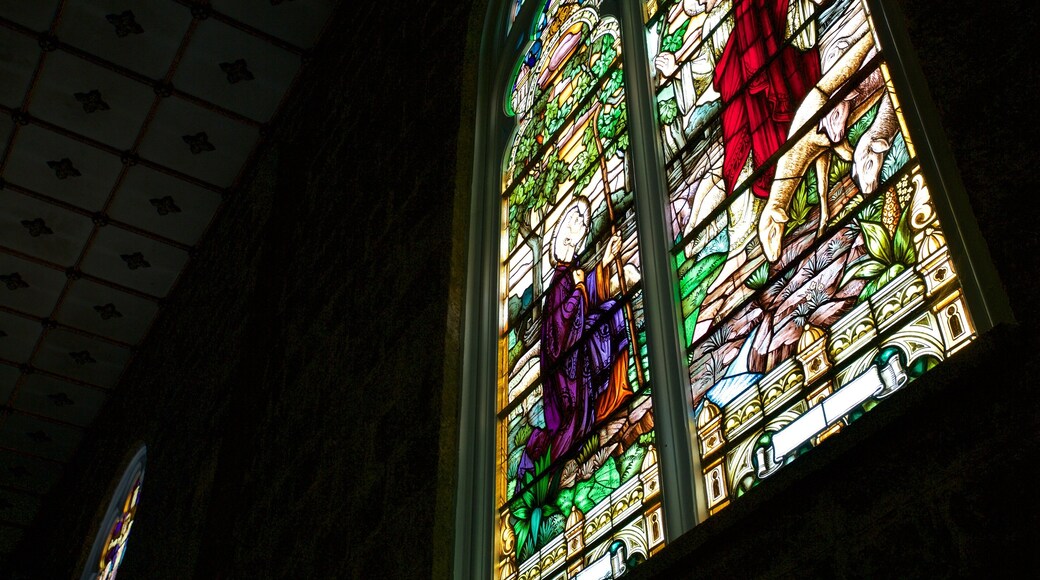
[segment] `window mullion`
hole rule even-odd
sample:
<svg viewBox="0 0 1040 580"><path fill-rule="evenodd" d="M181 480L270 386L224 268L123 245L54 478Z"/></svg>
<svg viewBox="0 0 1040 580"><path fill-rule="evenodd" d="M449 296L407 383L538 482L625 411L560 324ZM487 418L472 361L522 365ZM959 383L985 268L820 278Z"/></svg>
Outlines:
<svg viewBox="0 0 1040 580"><path fill-rule="evenodd" d="M502 84L495 73L501 68L501 43L501 27L491 23L502 23L504 13L500 5L489 10L483 30L478 67L472 181L468 230L467 271L462 334L462 359L459 407L459 456L455 505L455 538L453 576L457 579L492 577L493 571L493 533L495 522L494 474L495 460L495 392L487 386L495 384L497 371L495 349L487 346L496 344L498 303L498 245L501 207L498 195L487 193L496 191L498 166L501 126L505 118L500 107Z"/></svg>
<svg viewBox="0 0 1040 580"><path fill-rule="evenodd" d="M663 172L664 156L657 132L655 97L652 88L641 8L637 0L621 0L622 51L628 112L629 152L631 156L639 240L641 250L646 307L645 311L651 373L654 385L653 394L666 528L669 541L674 540L707 516L699 506L706 505L703 489L693 484L694 474L699 474L698 457L690 448L692 427L685 394L687 382L683 352L678 334L679 322L677 287L671 267L664 201L667 197Z"/></svg>

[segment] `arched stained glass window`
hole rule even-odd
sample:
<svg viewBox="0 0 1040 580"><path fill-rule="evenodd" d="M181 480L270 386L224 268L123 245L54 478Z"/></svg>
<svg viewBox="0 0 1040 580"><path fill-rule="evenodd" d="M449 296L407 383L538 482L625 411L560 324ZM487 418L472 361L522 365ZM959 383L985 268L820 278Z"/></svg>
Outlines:
<svg viewBox="0 0 1040 580"><path fill-rule="evenodd" d="M128 540L138 508L141 486L143 479L146 454L146 449L142 446L131 461L119 483L103 519L82 576L82 580L115 580L126 550Z"/></svg>
<svg viewBox="0 0 1040 580"><path fill-rule="evenodd" d="M660 510L641 279L642 273L630 173L619 25L617 19L601 11L597 1L550 0L534 19L532 36L518 59L505 105L516 125L503 161L502 204L501 326L498 404L499 459L497 503L500 514L499 569L504 578L551 566L619 571L657 550L665 535Z"/></svg>
<svg viewBox="0 0 1040 580"><path fill-rule="evenodd" d="M934 139L923 139L925 95L899 55L909 49L879 2L863 0L513 0L492 7L484 43L466 324L457 574L508 579L616 577L757 486L966 345L1005 316L1000 298L982 290L994 276L972 234L972 218L956 211L958 179L941 166Z"/></svg>

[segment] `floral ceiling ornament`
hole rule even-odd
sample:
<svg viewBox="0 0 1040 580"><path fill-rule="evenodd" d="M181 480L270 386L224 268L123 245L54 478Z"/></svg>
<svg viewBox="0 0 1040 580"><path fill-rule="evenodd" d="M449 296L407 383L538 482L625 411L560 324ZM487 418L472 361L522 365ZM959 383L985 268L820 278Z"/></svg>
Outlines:
<svg viewBox="0 0 1040 580"><path fill-rule="evenodd" d="M166 196L162 198L154 198L149 200L151 204L156 208L157 213L161 216L165 216L171 213L180 213L182 210L175 202L171 196Z"/></svg>
<svg viewBox="0 0 1040 580"><path fill-rule="evenodd" d="M254 76L248 68L245 59L239 59L233 62L224 62L220 63L220 68L226 75L227 80L231 84L235 84L241 81L253 80Z"/></svg>
<svg viewBox="0 0 1040 580"><path fill-rule="evenodd" d="M51 393L47 398L51 399L53 405L59 407L63 407L73 405L74 401L64 392Z"/></svg>
<svg viewBox="0 0 1040 580"><path fill-rule="evenodd" d="M113 318L119 318L123 317L123 314L117 310L116 306L112 303L108 303L104 305L95 305L93 308L100 316L102 320L109 320Z"/></svg>
<svg viewBox="0 0 1040 580"><path fill-rule="evenodd" d="M137 165L140 160L139 156L129 151L124 151L120 156L120 160L123 165L128 167Z"/></svg>
<svg viewBox="0 0 1040 580"><path fill-rule="evenodd" d="M57 49L59 45L58 38L52 35L44 33L39 36L38 41L39 48L45 52L51 52Z"/></svg>
<svg viewBox="0 0 1040 580"><path fill-rule="evenodd" d="M203 152L215 151L215 146L210 143L206 132L200 132L194 135L186 135L182 136L183 141L188 145L193 155L197 155Z"/></svg>
<svg viewBox="0 0 1040 580"><path fill-rule="evenodd" d="M29 287L28 283L24 281L18 272L14 272L6 275L0 275L0 283L6 284L7 289L13 291Z"/></svg>
<svg viewBox="0 0 1040 580"><path fill-rule="evenodd" d="M97 363L96 359L95 359L90 355L89 351L84 350L77 352L70 352L69 355L74 361L78 365L84 366L82 365Z"/></svg>
<svg viewBox="0 0 1040 580"><path fill-rule="evenodd" d="M115 28L115 32L118 37L122 38L132 34L141 34L145 31L136 21L135 16L131 10L127 10L119 14L110 14L105 17Z"/></svg>
<svg viewBox="0 0 1040 580"><path fill-rule="evenodd" d="M162 82L163 81L158 81L153 84L153 89L154 93L162 98L170 97L173 93L173 88L171 84Z"/></svg>
<svg viewBox="0 0 1040 580"><path fill-rule="evenodd" d="M97 111L102 111L109 110L110 106L104 101L99 90L94 89L88 92L78 92L73 94L76 100L82 104L83 110L87 113L93 113Z"/></svg>
<svg viewBox="0 0 1040 580"><path fill-rule="evenodd" d="M28 231L31 237L38 237L42 235L48 235L53 234L53 230L48 227L42 218L38 218L31 220L22 220L21 223Z"/></svg>
<svg viewBox="0 0 1040 580"><path fill-rule="evenodd" d="M141 252L136 252L132 254L122 254L121 257L126 263L130 270L135 270L141 268L150 268L151 264L147 262Z"/></svg>
<svg viewBox="0 0 1040 580"><path fill-rule="evenodd" d="M82 175L80 171L75 168L69 158L63 158L58 161L48 161L47 164L50 168L54 170L57 178L63 180L72 177L77 177Z"/></svg>

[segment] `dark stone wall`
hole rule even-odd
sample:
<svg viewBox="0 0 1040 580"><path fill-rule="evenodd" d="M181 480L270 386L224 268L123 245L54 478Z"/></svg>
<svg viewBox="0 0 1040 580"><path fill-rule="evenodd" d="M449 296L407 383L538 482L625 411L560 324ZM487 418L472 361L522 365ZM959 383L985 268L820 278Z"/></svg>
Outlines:
<svg viewBox="0 0 1040 580"><path fill-rule="evenodd" d="M148 443L149 457L139 516L120 578L445 577L450 558L459 311L469 168L476 31L470 3L432 0L424 3L344 3L244 187L232 198L130 368L24 542L16 568L25 578L67 578L81 564L126 456L136 442ZM668 547L639 570L641 577L934 576L1012 572L1036 563L1040 509L1033 488L1038 448L1038 261L1036 152L1037 8L1026 1L906 0L910 32L981 230L1006 289L1017 322L990 333L757 490Z"/></svg>

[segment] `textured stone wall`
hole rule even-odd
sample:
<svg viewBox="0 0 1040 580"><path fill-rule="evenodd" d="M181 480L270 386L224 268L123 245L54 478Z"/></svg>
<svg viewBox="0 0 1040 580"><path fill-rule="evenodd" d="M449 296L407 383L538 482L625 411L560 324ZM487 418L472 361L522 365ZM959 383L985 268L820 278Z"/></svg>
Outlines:
<svg viewBox="0 0 1040 580"><path fill-rule="evenodd" d="M69 578L88 547L126 455L138 440L149 445L148 472L122 578L419 578L446 575L450 550L455 376L465 206L457 203L458 185L467 183L474 72L469 2L430 1L423 3L352 3L339 13L246 185L229 204L106 408L26 539L17 568L24 578ZM993 573L1037 562L1038 503L1031 485L1038 475L1037 318L1036 136L1037 10L1031 2L905 1L911 34L981 229L1019 322L983 338L841 434L649 561L639 572L643 577L924 576Z"/></svg>

